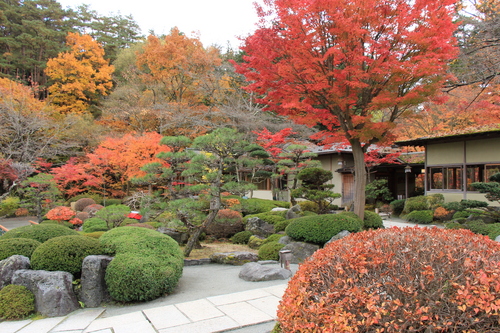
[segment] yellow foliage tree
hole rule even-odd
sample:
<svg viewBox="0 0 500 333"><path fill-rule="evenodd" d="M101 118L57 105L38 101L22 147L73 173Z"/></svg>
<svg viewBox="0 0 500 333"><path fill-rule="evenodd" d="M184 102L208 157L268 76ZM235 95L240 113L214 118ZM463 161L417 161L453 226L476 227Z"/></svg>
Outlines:
<svg viewBox="0 0 500 333"><path fill-rule="evenodd" d="M66 43L69 48L68 52L60 53L57 58L50 59L47 63L46 73L54 83L49 88L49 94L52 102L58 112L62 114L75 113L85 113L90 111L90 107L96 105L99 97L107 95L113 86L112 79L112 74L114 69L104 57L104 51L103 47L88 35L83 35L69 32L67 38Z"/></svg>

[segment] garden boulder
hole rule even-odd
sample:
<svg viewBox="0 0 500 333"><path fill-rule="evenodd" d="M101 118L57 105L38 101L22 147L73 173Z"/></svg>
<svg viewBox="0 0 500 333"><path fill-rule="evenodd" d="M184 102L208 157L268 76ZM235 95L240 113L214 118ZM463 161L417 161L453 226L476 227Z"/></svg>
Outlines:
<svg viewBox="0 0 500 333"><path fill-rule="evenodd" d="M102 302L106 302L112 300L106 287L105 278L106 269L113 257L104 255L92 255L84 258L82 265L81 285L80 300L89 308L98 307Z"/></svg>
<svg viewBox="0 0 500 333"><path fill-rule="evenodd" d="M11 284L11 280L15 271L23 269L30 269L30 262L29 258L24 256L18 255L14 255L1 261L0 262L0 290L7 285Z"/></svg>
<svg viewBox="0 0 500 333"><path fill-rule="evenodd" d="M273 224L270 224L261 219L257 217L252 217L247 219L246 230L252 232L252 234L266 238L267 237L275 233L275 229Z"/></svg>
<svg viewBox="0 0 500 333"><path fill-rule="evenodd" d="M290 262L292 264L297 264L302 263L315 252L320 248L319 246L314 244L303 242L293 242L284 246L281 250L290 250L292 254L292 258Z"/></svg>
<svg viewBox="0 0 500 333"><path fill-rule="evenodd" d="M213 262L221 264L238 265L236 266L243 265L250 262L258 262L258 255L250 252L237 251L235 252L213 253L210 258Z"/></svg>
<svg viewBox="0 0 500 333"><path fill-rule="evenodd" d="M79 303L73 291L72 283L73 277L71 273L59 271L52 272L40 270L17 270L12 277L12 284L20 285L24 286L28 289L35 295L36 309L42 316L51 317L64 316L80 308Z"/></svg>
<svg viewBox="0 0 500 333"><path fill-rule="evenodd" d="M266 265L262 265L256 262L252 262L243 265L238 277L246 281L250 281L254 282L259 281L284 280L290 278L292 275L291 271L283 268L274 266Z"/></svg>

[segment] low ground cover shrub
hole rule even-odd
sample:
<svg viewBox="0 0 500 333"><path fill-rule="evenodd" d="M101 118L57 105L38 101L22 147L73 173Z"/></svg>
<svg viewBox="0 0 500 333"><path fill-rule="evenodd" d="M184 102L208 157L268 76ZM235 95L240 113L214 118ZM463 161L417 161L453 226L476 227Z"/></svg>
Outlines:
<svg viewBox="0 0 500 333"><path fill-rule="evenodd" d="M273 234L264 239L262 245L272 242L276 242L284 236L286 236L283 234Z"/></svg>
<svg viewBox="0 0 500 333"><path fill-rule="evenodd" d="M229 239L234 244L247 244L249 240L252 235L252 232L248 231L243 231L239 232Z"/></svg>
<svg viewBox="0 0 500 333"><path fill-rule="evenodd" d="M352 234L341 241L333 242L318 251L302 264L289 283L278 309L278 319L283 332L408 332L494 332L500 330L498 307L500 303L500 290L497 286L500 272L500 244L466 230L450 230L435 228L392 228L367 231Z"/></svg>
<svg viewBox="0 0 500 333"><path fill-rule="evenodd" d="M429 224L433 222L434 215L434 211L432 210L415 210L406 215L406 219L407 221L416 223L421 224Z"/></svg>
<svg viewBox="0 0 500 333"><path fill-rule="evenodd" d="M27 316L31 313L35 311L35 299L33 293L25 287L20 285L15 285L11 284L6 286L0 290L0 317L8 320L15 319L21 319Z"/></svg>
<svg viewBox="0 0 500 333"><path fill-rule="evenodd" d="M278 261L279 259L279 251L286 245L284 244L279 243L276 241L272 241L264 244L259 248L258 255L259 260L274 260Z"/></svg>
<svg viewBox="0 0 500 333"><path fill-rule="evenodd" d="M314 243L322 246L334 236L344 230L351 232L357 232L361 230L362 226L362 221L358 218L351 217L343 214L324 214L326 215L308 216L294 219L287 227L285 231L286 234L296 240Z"/></svg>
<svg viewBox="0 0 500 333"><path fill-rule="evenodd" d="M240 199L240 206L241 211L244 216L254 214L262 213L271 211L273 208L280 207L285 208L289 208L290 204L287 202L282 201L270 200L255 198L251 198L249 199Z"/></svg>
<svg viewBox="0 0 500 333"><path fill-rule="evenodd" d="M35 240L31 239L23 238L19 238L3 239L3 237L0 237L0 261L5 259L13 255L21 255L30 258L33 252L41 243Z"/></svg>
<svg viewBox="0 0 500 333"><path fill-rule="evenodd" d="M401 199L397 200L395 200L390 203L391 211L392 209L392 214L395 216L400 216L402 213L404 209L405 201L407 200Z"/></svg>
<svg viewBox="0 0 500 333"><path fill-rule="evenodd" d="M18 208L19 208L20 200L18 197L9 196L0 202L0 216L8 216L6 217L14 216Z"/></svg>
<svg viewBox="0 0 500 333"><path fill-rule="evenodd" d="M431 195L411 197L406 199L405 202L404 208L402 212L405 215L411 213L412 211L427 210L433 210L444 203L444 196L441 194L433 194Z"/></svg>
<svg viewBox="0 0 500 333"><path fill-rule="evenodd" d="M370 211L365 211L364 213L363 228L366 229L374 229L383 228L383 221L380 215L374 212Z"/></svg>
<svg viewBox="0 0 500 333"><path fill-rule="evenodd" d="M43 243L52 238L60 236L73 235L79 235L76 231L64 226L56 224L40 224L38 225L31 225L19 227L8 231L2 237L2 239L15 238L27 238L36 240Z"/></svg>
<svg viewBox="0 0 500 333"><path fill-rule="evenodd" d="M274 231L276 232L280 232L285 231L287 226L289 225L292 220L281 220L283 221L279 221L274 224ZM307 214L306 216L308 216Z"/></svg>
<svg viewBox="0 0 500 333"><path fill-rule="evenodd" d="M87 256L103 254L103 248L98 240L90 237L86 237L79 235L74 236L62 236L53 238L40 245L33 253L31 259L31 267L36 270L59 271L63 271L68 272L74 275L79 275L81 272L83 259Z"/></svg>
<svg viewBox="0 0 500 333"><path fill-rule="evenodd" d="M243 220L246 225L248 219L251 218L256 217L270 224L275 224L286 219L285 217L286 215L286 211L271 211L267 212L256 214L249 215L245 216Z"/></svg>
<svg viewBox="0 0 500 333"><path fill-rule="evenodd" d="M99 240L104 247L106 253L115 256L107 268L105 279L110 295L116 300L126 302L152 300L172 291L177 284L182 274L184 262L183 254L177 242L170 237L153 230L134 227L122 227L110 230L101 236Z"/></svg>

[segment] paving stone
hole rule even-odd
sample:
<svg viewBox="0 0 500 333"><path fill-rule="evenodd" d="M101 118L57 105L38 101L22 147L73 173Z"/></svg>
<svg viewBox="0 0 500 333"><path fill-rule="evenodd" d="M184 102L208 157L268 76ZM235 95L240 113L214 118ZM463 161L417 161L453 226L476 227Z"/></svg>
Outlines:
<svg viewBox="0 0 500 333"><path fill-rule="evenodd" d="M151 323L157 330L172 327L190 323L191 321L178 309L173 305L161 307L143 310L144 315L148 318Z"/></svg>
<svg viewBox="0 0 500 333"><path fill-rule="evenodd" d="M270 297L266 297L248 301L246 302L275 319L277 318L277 310L280 300L281 299L275 296L268 296Z"/></svg>
<svg viewBox="0 0 500 333"><path fill-rule="evenodd" d="M280 284L282 285L278 285L265 288L261 289L275 296L280 298L283 296L288 284Z"/></svg>
<svg viewBox="0 0 500 333"><path fill-rule="evenodd" d="M210 297L207 297L208 300L217 306L222 305L240 302L269 296L270 294L260 289L256 289L252 290L223 295Z"/></svg>
<svg viewBox="0 0 500 333"><path fill-rule="evenodd" d="M212 303L205 299L177 304L176 303L176 307L181 311L192 321L197 321L209 319L224 316L224 313L217 309Z"/></svg>
<svg viewBox="0 0 500 333"><path fill-rule="evenodd" d="M31 333L35 332L40 333L45 333L50 331L59 324L67 317L63 316L60 316L62 317L58 317L46 318L41 320L37 320L33 321L28 325L24 327L20 330L15 332L18 333ZM0 332L4 332L3 331L0 327Z"/></svg>
<svg viewBox="0 0 500 333"><path fill-rule="evenodd" d="M147 319L142 312L138 311L139 312L135 312L117 316L102 318L97 319L90 324L84 331L84 333L88 333L93 332L100 330L109 328L113 328L114 333L129 333L127 332L135 333L140 332L142 333L155 332L155 330Z"/></svg>
<svg viewBox="0 0 500 333"><path fill-rule="evenodd" d="M0 332L5 333L13 333L19 330L33 321L31 320L24 320L22 321L10 321L0 322Z"/></svg>
<svg viewBox="0 0 500 333"><path fill-rule="evenodd" d="M274 320L274 316L271 316L267 314L246 302L241 302L219 306L219 309L242 326L265 322Z"/></svg>
<svg viewBox="0 0 500 333"><path fill-rule="evenodd" d="M71 314L62 322L53 329L53 332L58 332L72 330L83 330L86 328L106 310L99 308L94 309L86 309L80 310Z"/></svg>
<svg viewBox="0 0 500 333"><path fill-rule="evenodd" d="M222 317L214 318L184 325L170 328L164 329L157 331L160 333L178 333L182 332L187 333L207 333L220 332L237 328L241 327L237 322L226 316Z"/></svg>

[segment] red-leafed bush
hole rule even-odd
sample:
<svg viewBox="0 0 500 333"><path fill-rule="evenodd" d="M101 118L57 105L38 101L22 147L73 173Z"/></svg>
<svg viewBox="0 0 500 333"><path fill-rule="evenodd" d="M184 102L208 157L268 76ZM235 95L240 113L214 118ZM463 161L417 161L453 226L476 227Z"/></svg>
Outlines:
<svg viewBox="0 0 500 333"><path fill-rule="evenodd" d="M435 228L390 228L356 233L327 245L302 264L290 282L278 309L278 318L283 332L481 332L500 332L500 244L466 230L447 230Z"/></svg>
<svg viewBox="0 0 500 333"><path fill-rule="evenodd" d="M75 215L77 213L70 208L65 206L58 206L48 211L46 215L47 219L59 221L57 222L61 223L64 221L68 221L72 219Z"/></svg>
<svg viewBox="0 0 500 333"><path fill-rule="evenodd" d="M101 209L105 207L99 204L91 204L93 205L86 206L83 210L83 212L85 212L89 214L89 218L90 218L94 217L97 212Z"/></svg>
<svg viewBox="0 0 500 333"><path fill-rule="evenodd" d="M452 219L454 212L454 211L447 210L446 208L442 207L437 207L434 211L434 219L441 221L448 221Z"/></svg>
<svg viewBox="0 0 500 333"><path fill-rule="evenodd" d="M236 234L244 229L242 214L239 212L229 209L221 209L218 213L215 220L206 229L206 234L212 236L216 238L229 238Z"/></svg>

